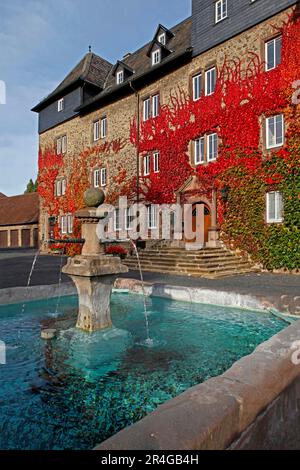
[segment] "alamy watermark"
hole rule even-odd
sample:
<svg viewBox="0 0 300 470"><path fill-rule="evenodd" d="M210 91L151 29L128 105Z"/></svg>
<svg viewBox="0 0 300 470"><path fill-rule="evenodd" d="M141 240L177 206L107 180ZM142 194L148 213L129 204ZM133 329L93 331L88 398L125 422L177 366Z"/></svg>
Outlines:
<svg viewBox="0 0 300 470"><path fill-rule="evenodd" d="M100 219L97 228L97 235L101 242L107 242L119 239L144 240L182 240L200 245L204 245L205 229L205 206L203 203L191 204L155 204L147 205L142 203L129 205L126 197L120 197L117 207L107 204L99 206L97 215Z"/></svg>
<svg viewBox="0 0 300 470"><path fill-rule="evenodd" d="M0 105L5 105L6 103L6 85L4 81L0 80Z"/></svg>
<svg viewBox="0 0 300 470"><path fill-rule="evenodd" d="M0 365L5 365L6 363L6 344L2 341L0 341Z"/></svg>
<svg viewBox="0 0 300 470"><path fill-rule="evenodd" d="M291 349L294 350L295 350L292 355L291 358L291 362L295 365L300 365L300 340L297 340L292 343Z"/></svg>

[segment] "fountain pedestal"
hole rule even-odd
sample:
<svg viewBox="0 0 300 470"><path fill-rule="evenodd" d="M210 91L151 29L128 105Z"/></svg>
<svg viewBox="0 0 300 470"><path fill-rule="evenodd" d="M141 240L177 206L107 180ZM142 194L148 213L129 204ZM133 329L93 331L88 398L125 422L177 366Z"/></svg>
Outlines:
<svg viewBox="0 0 300 470"><path fill-rule="evenodd" d="M110 327L112 326L110 311L110 304L112 288L118 274L128 272L128 268L122 264L120 258L111 256L105 255L102 247L97 237L96 230L97 224L102 217L99 213L98 207L89 207L79 211L74 215L82 221L82 235L85 241L81 255L69 258L67 264L63 267L62 271L71 277L77 289L79 300L79 310L77 322L77 327L85 331L91 332ZM88 203L88 197L86 197L84 202Z"/></svg>

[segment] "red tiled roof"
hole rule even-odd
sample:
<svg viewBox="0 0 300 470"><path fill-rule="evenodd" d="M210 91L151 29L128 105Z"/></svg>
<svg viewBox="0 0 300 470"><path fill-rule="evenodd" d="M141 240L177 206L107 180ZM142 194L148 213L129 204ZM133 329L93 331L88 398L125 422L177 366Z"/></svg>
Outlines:
<svg viewBox="0 0 300 470"><path fill-rule="evenodd" d="M6 195L1 192L0 193L0 198L4 197L8 197Z"/></svg>
<svg viewBox="0 0 300 470"><path fill-rule="evenodd" d="M18 225L38 223L39 217L39 198L38 193L31 193L27 194L9 197L0 197L0 226Z"/></svg>

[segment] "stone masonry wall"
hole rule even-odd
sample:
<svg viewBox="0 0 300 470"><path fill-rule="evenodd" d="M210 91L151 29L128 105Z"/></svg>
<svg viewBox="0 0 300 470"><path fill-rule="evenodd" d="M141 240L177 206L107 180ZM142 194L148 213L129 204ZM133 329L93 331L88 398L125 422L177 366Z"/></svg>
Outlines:
<svg viewBox="0 0 300 470"><path fill-rule="evenodd" d="M121 138L127 141L125 147L117 154L111 153L99 158L101 165L107 168L108 183L106 189L108 193L113 189L111 182L118 173L120 166L126 169L128 177L136 175L136 150L129 142L130 122L136 114L137 104L137 98L133 94L81 117L79 116L41 134L39 143L42 151L49 147L54 146L57 138L67 134L67 151L64 157L65 164L62 176L66 177L67 182L72 170L71 161L73 157L79 156L82 151L95 145ZM189 93L192 76L199 71L203 72L212 65L222 65L225 59L244 58L248 52L253 52L264 58L264 42L277 33L273 26L280 26L287 17L288 11L278 14L273 18L256 26L219 46L195 58L189 63L145 87L140 93L142 109L142 100L152 94L160 92L160 104L168 104L170 95L180 88L186 93ZM107 139L101 139L93 144L93 122L105 115L107 116ZM48 212L46 203L41 212L40 239L47 238L48 229L47 224Z"/></svg>

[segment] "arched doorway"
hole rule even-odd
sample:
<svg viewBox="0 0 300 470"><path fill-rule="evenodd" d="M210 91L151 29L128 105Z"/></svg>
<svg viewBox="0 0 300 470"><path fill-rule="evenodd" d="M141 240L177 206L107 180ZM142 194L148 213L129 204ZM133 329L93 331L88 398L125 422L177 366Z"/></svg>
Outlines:
<svg viewBox="0 0 300 470"><path fill-rule="evenodd" d="M198 202L193 204L192 209L192 228L195 233L196 229L196 223L197 205L203 205L204 207L204 242L207 243L208 241L209 228L211 227L211 213L210 209L208 205L202 202ZM195 242L195 239L190 242Z"/></svg>

